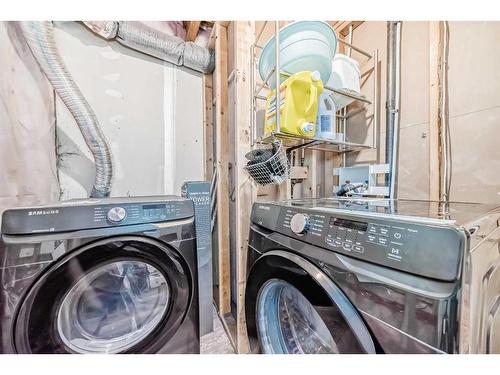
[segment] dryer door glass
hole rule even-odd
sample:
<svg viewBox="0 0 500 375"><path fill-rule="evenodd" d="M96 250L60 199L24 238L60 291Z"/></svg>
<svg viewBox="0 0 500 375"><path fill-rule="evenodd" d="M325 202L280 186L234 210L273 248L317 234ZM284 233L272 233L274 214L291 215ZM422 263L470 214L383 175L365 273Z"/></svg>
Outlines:
<svg viewBox="0 0 500 375"><path fill-rule="evenodd" d="M318 354L339 353L339 350L329 330L313 306L297 288L282 280L272 279L263 286L258 300L258 328L264 353L295 354L303 354L307 353Z"/></svg>
<svg viewBox="0 0 500 375"><path fill-rule="evenodd" d="M60 305L56 321L58 333L63 341L72 351L80 353L115 353L124 351L140 342L156 327L166 312L169 305L170 291L166 280L159 270L143 261L117 261L103 265L86 273L65 295Z"/></svg>

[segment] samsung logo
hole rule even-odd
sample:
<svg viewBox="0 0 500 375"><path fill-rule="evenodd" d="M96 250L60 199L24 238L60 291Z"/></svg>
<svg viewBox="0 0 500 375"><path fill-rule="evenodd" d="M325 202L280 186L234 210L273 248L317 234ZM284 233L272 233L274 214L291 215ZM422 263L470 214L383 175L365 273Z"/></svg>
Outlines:
<svg viewBox="0 0 500 375"><path fill-rule="evenodd" d="M36 210L30 211L28 212L28 216L35 216L46 215L50 215L59 214L59 209L53 209L49 210Z"/></svg>
<svg viewBox="0 0 500 375"><path fill-rule="evenodd" d="M262 210L265 210L270 211L270 207L268 206L262 206L260 204L258 208Z"/></svg>

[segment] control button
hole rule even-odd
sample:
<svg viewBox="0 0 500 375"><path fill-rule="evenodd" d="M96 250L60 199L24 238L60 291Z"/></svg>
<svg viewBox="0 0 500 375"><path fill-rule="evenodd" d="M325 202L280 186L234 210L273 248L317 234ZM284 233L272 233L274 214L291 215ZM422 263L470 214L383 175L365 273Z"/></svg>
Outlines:
<svg viewBox="0 0 500 375"><path fill-rule="evenodd" d="M291 229L294 233L299 235L307 232L309 228L310 224L309 217L303 214L299 213L296 213L292 218L290 222Z"/></svg>
<svg viewBox="0 0 500 375"><path fill-rule="evenodd" d="M357 252L362 253L364 252L364 247L362 246L354 245L353 248L353 250Z"/></svg>
<svg viewBox="0 0 500 375"><path fill-rule="evenodd" d="M107 218L110 222L115 223L119 223L123 221L126 218L127 214L126 210L122 207L112 207L107 213Z"/></svg>
<svg viewBox="0 0 500 375"><path fill-rule="evenodd" d="M335 240L334 243L336 246L342 246L343 244L343 242L338 240Z"/></svg>
<svg viewBox="0 0 500 375"><path fill-rule="evenodd" d="M399 239L401 239L402 236L401 233L397 232L394 233L394 238Z"/></svg>
<svg viewBox="0 0 500 375"><path fill-rule="evenodd" d="M398 255L400 255L400 250L399 248L391 247L391 254Z"/></svg>
<svg viewBox="0 0 500 375"><path fill-rule="evenodd" d="M385 228L381 228L380 231L382 235L383 233L385 236L388 232L389 231Z"/></svg>
<svg viewBox="0 0 500 375"><path fill-rule="evenodd" d="M351 251L352 249L352 244L344 243L344 247L343 245L344 250Z"/></svg>

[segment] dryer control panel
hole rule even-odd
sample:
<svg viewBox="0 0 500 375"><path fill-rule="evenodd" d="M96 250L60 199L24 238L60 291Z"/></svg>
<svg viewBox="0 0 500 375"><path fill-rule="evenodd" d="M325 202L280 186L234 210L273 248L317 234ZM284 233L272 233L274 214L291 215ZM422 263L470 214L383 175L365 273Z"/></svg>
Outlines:
<svg viewBox="0 0 500 375"><path fill-rule="evenodd" d="M456 280L460 272L460 267L466 243L466 236L462 230L448 225L439 225L415 221L388 215L378 215L378 217L370 217L360 214L338 213L269 204L256 203L253 208L252 222L270 230L306 243L357 258L426 277L449 281ZM299 245L294 251L301 250Z"/></svg>
<svg viewBox="0 0 500 375"><path fill-rule="evenodd" d="M192 217L195 215L192 201L188 199L177 198L173 199L154 199L142 201L136 198L106 199L84 201L80 204L69 202L51 206L5 210L2 219L2 233L12 235L40 233L49 233L101 228L129 225L144 224L169 221Z"/></svg>

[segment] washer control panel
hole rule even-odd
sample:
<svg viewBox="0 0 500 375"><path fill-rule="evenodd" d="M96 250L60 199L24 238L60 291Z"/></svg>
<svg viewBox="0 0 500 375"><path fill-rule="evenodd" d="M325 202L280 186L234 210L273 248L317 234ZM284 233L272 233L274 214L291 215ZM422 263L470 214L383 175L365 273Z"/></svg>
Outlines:
<svg viewBox="0 0 500 375"><path fill-rule="evenodd" d="M183 211L183 206L177 202L166 202L164 203L134 204L115 206L98 206L94 207L94 222L99 223L105 223L117 225L120 224L129 224L139 222L139 221L145 223L173 219L181 216Z"/></svg>
<svg viewBox="0 0 500 375"><path fill-rule="evenodd" d="M329 223L329 229L325 241L327 245L332 248L341 248L345 251L363 254L366 249L375 249L379 256L382 255L389 261L394 262L403 262L408 255L411 244L420 230L394 224L383 224L332 217Z"/></svg>
<svg viewBox="0 0 500 375"><path fill-rule="evenodd" d="M311 245L386 266L436 279L455 281L459 274L460 266L466 244L466 236L460 228L402 219L392 216L367 217L362 215L328 212L323 210L305 209L286 206L259 204L254 205L252 221L271 230ZM302 245L297 244L296 252Z"/></svg>
<svg viewBox="0 0 500 375"><path fill-rule="evenodd" d="M150 201L136 198L113 198L90 201L84 201L78 204L72 203L62 203L56 206L43 206L31 208L23 208L7 210L2 214L2 234L26 234L59 232L100 228L128 225L143 224L182 219L195 216L192 200L182 198L164 199L154 197Z"/></svg>
<svg viewBox="0 0 500 375"><path fill-rule="evenodd" d="M324 231L326 216L324 215L313 213L302 213L291 210L285 210L282 221L282 227L288 229L296 235L301 236L307 234L311 236L321 237L323 235Z"/></svg>

